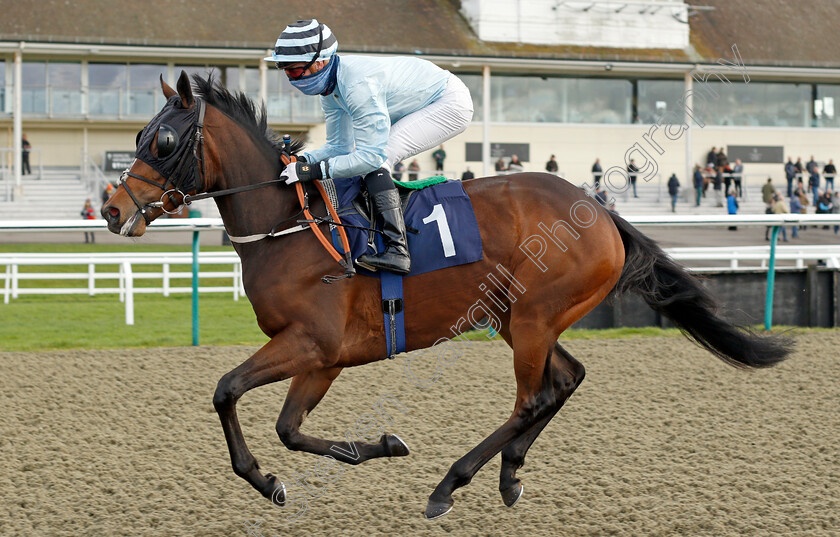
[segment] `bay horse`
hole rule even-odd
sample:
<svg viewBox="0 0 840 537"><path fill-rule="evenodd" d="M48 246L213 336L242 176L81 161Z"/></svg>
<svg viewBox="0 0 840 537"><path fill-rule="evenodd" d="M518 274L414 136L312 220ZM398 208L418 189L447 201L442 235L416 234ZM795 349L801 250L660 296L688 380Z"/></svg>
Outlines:
<svg viewBox="0 0 840 537"><path fill-rule="evenodd" d="M406 278L404 288L407 351L424 349L487 318L513 351L516 394L513 413L497 430L453 464L430 496L424 513L429 519L444 515L453 507L453 491L469 483L477 471L501 451L500 491L505 505L512 506L523 492L516 474L533 442L584 378L584 367L557 342L560 334L612 294L633 291L697 343L727 363L746 368L768 367L786 358L792 343L778 336L758 336L718 316L717 303L698 280L665 255L655 243L567 181L545 173L520 173L462 182L472 202L483 239L483 260ZM221 420L234 472L281 507L287 499L284 484L271 474L263 474L244 440L236 414L236 402L250 389L291 378L289 390L275 427L286 448L328 456L353 465L375 458L409 455L408 447L395 435L383 434L378 442L355 443L314 438L301 432L301 425L344 368L380 361L386 357L379 279L360 275L326 286L319 277L339 268L309 231L233 245L242 262L244 287L261 329L271 339L246 361L220 378L212 401ZM209 79L193 76L193 84L183 71L174 90L160 79L167 104L137 138L152 141L137 151L151 154L147 161L186 147L172 176L166 177L138 157L124 174L119 188L101 210L110 231L132 237L142 236L148 223L183 202L183 193L213 193L226 228L231 237L266 233L282 221L292 222L301 209L294 188L275 181L283 168L281 139L267 127L264 107L257 108L244 94L232 94ZM157 126L188 123L188 136L177 138L173 128ZM324 203L313 196L311 212L326 215ZM495 274L496 290L482 283Z"/></svg>

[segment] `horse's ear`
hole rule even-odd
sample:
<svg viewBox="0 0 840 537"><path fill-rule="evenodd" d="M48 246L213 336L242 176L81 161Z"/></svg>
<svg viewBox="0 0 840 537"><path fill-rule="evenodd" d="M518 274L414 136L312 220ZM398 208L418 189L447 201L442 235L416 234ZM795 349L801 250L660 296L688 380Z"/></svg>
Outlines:
<svg viewBox="0 0 840 537"><path fill-rule="evenodd" d="M164 95L167 100L178 93L168 85L164 80L162 74L160 76L160 82L162 90Z"/></svg>
<svg viewBox="0 0 840 537"><path fill-rule="evenodd" d="M189 108L193 106L194 100L190 80L186 72L182 70L176 85L178 93L181 99L184 108Z"/></svg>

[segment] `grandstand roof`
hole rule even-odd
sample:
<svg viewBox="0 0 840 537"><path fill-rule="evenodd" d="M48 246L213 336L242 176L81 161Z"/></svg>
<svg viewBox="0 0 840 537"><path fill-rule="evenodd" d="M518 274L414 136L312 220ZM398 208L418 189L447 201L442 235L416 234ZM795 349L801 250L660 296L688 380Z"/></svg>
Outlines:
<svg viewBox="0 0 840 537"><path fill-rule="evenodd" d="M688 0L689 4L715 6L714 11L701 11L690 17L690 47L686 50L597 48L593 47L523 45L512 43L493 43L479 40L459 10L460 0L352 0L286 0L274 4L250 0L185 0L169 2L42 0L36 6L26 2L6 2L0 24L0 41L23 41L96 44L270 49L284 24L299 18L317 18L330 25L339 39L341 50L359 52L412 53L442 55L661 62L714 62L720 57L731 57L730 45L736 42L747 64L810 67L840 67L840 46L825 23L834 19L837 13L836 0L815 0L806 4L781 0Z"/></svg>

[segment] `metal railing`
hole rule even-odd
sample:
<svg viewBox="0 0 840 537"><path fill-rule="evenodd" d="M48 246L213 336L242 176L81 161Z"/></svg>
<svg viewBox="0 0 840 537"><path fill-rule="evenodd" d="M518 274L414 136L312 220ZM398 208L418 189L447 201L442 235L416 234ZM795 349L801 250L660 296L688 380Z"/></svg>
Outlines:
<svg viewBox="0 0 840 537"><path fill-rule="evenodd" d="M0 147L0 170L4 171L5 180L14 182L13 164L14 160L14 148ZM32 147L29 152L30 168L37 173L31 174L39 179L43 178L43 162L41 149L37 147ZM32 161L32 155L37 155L37 164L33 166Z"/></svg>

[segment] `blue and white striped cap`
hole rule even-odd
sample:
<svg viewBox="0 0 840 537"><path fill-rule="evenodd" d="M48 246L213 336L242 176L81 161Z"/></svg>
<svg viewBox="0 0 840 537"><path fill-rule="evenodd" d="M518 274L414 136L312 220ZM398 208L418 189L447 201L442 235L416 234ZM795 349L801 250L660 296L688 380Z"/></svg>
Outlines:
<svg viewBox="0 0 840 537"><path fill-rule="evenodd" d="M274 52L271 56L264 58L265 61L284 63L309 62L317 55L318 60L326 60L337 52L337 40L327 25L319 23L316 18L311 20L301 20L287 26L276 41ZM319 41L321 45L319 55Z"/></svg>

